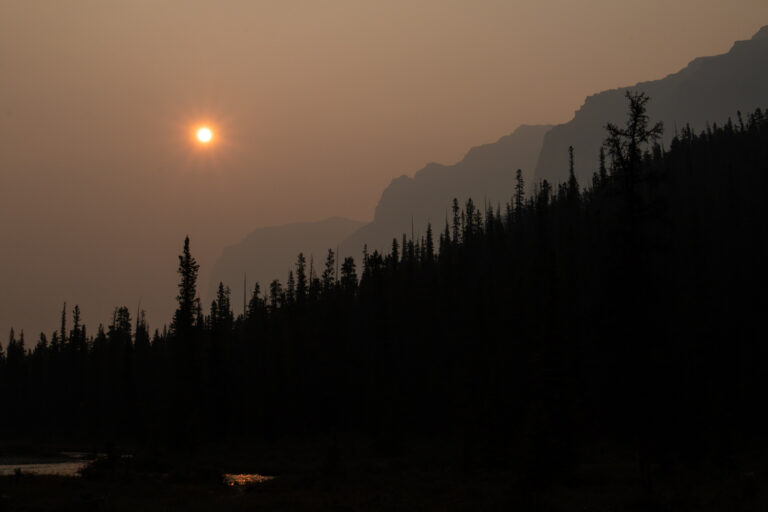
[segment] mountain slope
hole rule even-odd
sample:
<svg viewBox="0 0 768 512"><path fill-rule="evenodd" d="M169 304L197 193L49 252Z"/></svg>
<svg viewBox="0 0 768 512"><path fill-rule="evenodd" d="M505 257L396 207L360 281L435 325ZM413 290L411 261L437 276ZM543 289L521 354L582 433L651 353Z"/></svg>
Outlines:
<svg viewBox="0 0 768 512"><path fill-rule="evenodd" d="M454 196L464 203L470 196L481 208L485 200L494 207L499 203L504 203L510 199L514 186L515 172L519 167L528 177L535 164L544 134L551 126L528 126L524 125L496 142L472 148L461 161L453 165L428 164L411 178L405 175L393 180L383 193L375 211L374 220L345 240L342 246L345 253L357 256L365 243L371 250L389 247L393 237L400 237L404 232L410 236L412 227L415 235L424 234L428 222L432 222L434 231L442 230Z"/></svg>
<svg viewBox="0 0 768 512"><path fill-rule="evenodd" d="M705 129L707 123L732 117L735 123L736 111L749 112L759 107L768 108L768 26L765 26L750 41L737 41L728 53L716 56L697 58L682 70L659 80L639 83L634 86L605 91L588 97L571 121L553 128L545 135L534 176L536 182L545 179L555 183L567 180L568 167L568 147L572 145L575 151L575 173L582 185L589 181L593 172L597 170L599 149L605 136L605 123L623 124L626 110L625 92L629 90L646 92L652 98L647 108L651 121L663 120L665 131L664 142L668 144L677 130L689 123L695 130Z"/></svg>
<svg viewBox="0 0 768 512"><path fill-rule="evenodd" d="M322 221L298 223L256 229L237 244L225 248L213 267L210 280L208 298L213 297L218 283L222 282L234 288L233 306L242 305L242 291L243 273L247 274L248 287L252 289L254 281L258 281L263 293L273 279L278 279L284 282L296 259L299 252L303 252L309 261L310 256L314 257L315 265L319 268L325 260L328 248L336 250L336 246L346 237L365 223L340 217L333 217Z"/></svg>

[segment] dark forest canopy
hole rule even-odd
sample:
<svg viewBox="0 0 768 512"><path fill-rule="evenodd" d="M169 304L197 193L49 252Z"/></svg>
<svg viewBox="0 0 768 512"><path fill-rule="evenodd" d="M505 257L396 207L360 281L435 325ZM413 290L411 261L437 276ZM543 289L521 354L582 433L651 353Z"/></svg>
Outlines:
<svg viewBox="0 0 768 512"><path fill-rule="evenodd" d="M453 435L472 450L554 471L573 462L586 447L600 439L637 448L653 459L676 453L686 461L738 451L764 434L763 390L768 389L764 325L767 242L765 193L768 188L768 117L760 110L698 133L682 128L667 150L654 142L661 129L645 117L645 95L629 95L630 113L626 126L608 126L604 148L572 148L562 164L571 168L571 178L563 184L538 183L532 196L525 197L521 176L506 205L454 203L444 226L430 227L423 238L394 238L389 253L366 253L361 263L349 258L339 262L331 249L324 261L309 261L300 253L287 281L254 286L245 312L232 312L229 288L222 284L209 308L201 307L195 291L197 268L187 239L179 265L179 306L170 329L150 333L141 311L134 318L126 307L117 308L110 326L86 333L76 305L70 327L66 305L59 330L32 342L12 330L6 351L0 354L0 380L5 414L0 415L0 430L6 438L95 439L187 447L209 440L356 433L397 443L406 437ZM572 171L580 151L599 151L601 163L589 183L578 183Z"/></svg>

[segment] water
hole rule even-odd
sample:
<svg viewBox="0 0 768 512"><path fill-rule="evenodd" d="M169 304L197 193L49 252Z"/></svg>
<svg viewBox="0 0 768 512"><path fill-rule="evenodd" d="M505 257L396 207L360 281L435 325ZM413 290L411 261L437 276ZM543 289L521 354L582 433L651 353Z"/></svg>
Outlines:
<svg viewBox="0 0 768 512"><path fill-rule="evenodd" d="M224 474L223 479L225 484L229 486L241 486L257 484L272 480L276 477L272 476L255 474Z"/></svg>
<svg viewBox="0 0 768 512"><path fill-rule="evenodd" d="M100 454L95 455L78 452L62 452L60 457L0 457L0 476L8 476L15 475L17 470L21 470L21 474L34 475L50 475L72 477L79 477L82 469L95 460ZM263 483L274 479L274 476L255 474L223 474L223 482L230 487L251 485Z"/></svg>
<svg viewBox="0 0 768 512"><path fill-rule="evenodd" d="M79 471L84 468L94 460L85 454L75 453L66 453L59 457L0 457L0 476L15 475L17 470L21 470L22 474L43 475L52 475L74 477L79 476Z"/></svg>

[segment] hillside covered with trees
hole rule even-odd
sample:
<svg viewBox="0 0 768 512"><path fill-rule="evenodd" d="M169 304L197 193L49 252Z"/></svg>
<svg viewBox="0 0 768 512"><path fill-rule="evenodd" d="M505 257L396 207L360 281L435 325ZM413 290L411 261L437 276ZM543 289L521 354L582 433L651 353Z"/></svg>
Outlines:
<svg viewBox="0 0 768 512"><path fill-rule="evenodd" d="M332 250L314 269L301 253L287 279L254 287L246 312L232 312L229 289L223 283L211 305L200 304L196 288L198 267L188 238L179 261L178 308L169 327L151 332L142 315L119 306L110 325L86 331L77 306L63 309L59 331L32 339L14 331L0 359L0 387L3 403L0 431L5 439L91 439L186 451L219 440L264 440L365 437L392 451L420 439L445 439L467 467L506 464L538 481L552 481L593 456L599 445L635 452L641 477L651 486L652 468L728 460L737 471L743 459L766 448L764 398L768 383L765 326L767 267L768 116L760 109L697 133L683 127L667 149L656 143L662 129L646 117L647 95L627 94L630 109L625 126L608 125L603 148L573 148L561 158L571 177L564 184L538 183L529 197L520 176L507 204L453 203L447 223L429 227L424 237L394 239L389 253L366 252L363 261L337 260ZM581 152L600 152L600 164L589 183L578 183L572 169Z"/></svg>

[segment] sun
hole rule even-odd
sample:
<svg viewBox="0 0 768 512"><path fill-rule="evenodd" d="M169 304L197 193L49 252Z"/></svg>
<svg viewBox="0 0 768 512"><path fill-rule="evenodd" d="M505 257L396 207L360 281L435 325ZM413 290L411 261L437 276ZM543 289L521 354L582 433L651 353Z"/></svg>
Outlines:
<svg viewBox="0 0 768 512"><path fill-rule="evenodd" d="M207 144L210 143L213 137L213 133L211 129L205 126L198 128L196 135L199 142L203 144Z"/></svg>

